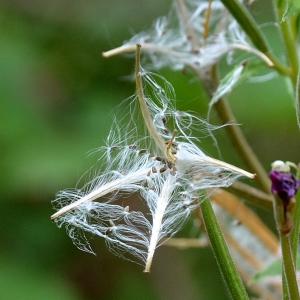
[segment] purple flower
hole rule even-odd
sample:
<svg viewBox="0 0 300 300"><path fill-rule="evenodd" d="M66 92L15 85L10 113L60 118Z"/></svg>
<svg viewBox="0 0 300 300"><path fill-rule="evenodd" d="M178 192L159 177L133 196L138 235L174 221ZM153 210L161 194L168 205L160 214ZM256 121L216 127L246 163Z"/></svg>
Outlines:
<svg viewBox="0 0 300 300"><path fill-rule="evenodd" d="M275 169L275 170L270 171L269 176L272 182L271 189L272 193L276 192L281 199L285 202L288 202L297 192L297 190L300 186L300 180L296 178L293 174L280 171Z"/></svg>

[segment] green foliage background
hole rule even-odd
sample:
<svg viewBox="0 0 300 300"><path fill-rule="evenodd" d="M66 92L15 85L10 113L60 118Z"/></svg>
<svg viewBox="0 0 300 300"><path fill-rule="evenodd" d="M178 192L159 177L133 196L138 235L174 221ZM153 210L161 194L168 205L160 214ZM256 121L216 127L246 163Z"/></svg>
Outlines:
<svg viewBox="0 0 300 300"><path fill-rule="evenodd" d="M10 300L61 299L67 300L84 299L228 299L226 292L211 253L209 249L191 249L182 251L165 247L158 248L151 274L143 274L141 266L117 258L106 249L104 241L95 238L93 246L97 256L84 253L75 248L63 229L58 229L49 219L53 212L50 201L58 190L74 186L79 178L89 167L95 157L86 158L88 151L102 145L109 130L113 107L134 93L134 84L125 78L133 73L133 58L115 57L106 60L100 56L102 52L118 46L133 33L148 28L156 17L166 14L172 1L100 0L60 0L52 1L20 0L8 1L1 0L0 5L0 167L1 207L0 230L0 299ZM247 83L237 88L229 97L239 123L243 126L248 139L266 167L275 159L299 162L299 133L296 123L292 99L284 79L277 78L268 82L255 84ZM194 80L190 73L161 71L175 87L179 108L194 110L205 116L207 101L199 83ZM217 136L223 157L230 162L242 166L221 130ZM253 14L262 22L268 22L272 16L265 16L265 9L254 3ZM270 42L275 52L280 54L280 42L271 38ZM266 25L265 32L272 37L277 28ZM216 149L204 142L204 146L211 155L217 154ZM268 219L273 220L270 213Z"/></svg>

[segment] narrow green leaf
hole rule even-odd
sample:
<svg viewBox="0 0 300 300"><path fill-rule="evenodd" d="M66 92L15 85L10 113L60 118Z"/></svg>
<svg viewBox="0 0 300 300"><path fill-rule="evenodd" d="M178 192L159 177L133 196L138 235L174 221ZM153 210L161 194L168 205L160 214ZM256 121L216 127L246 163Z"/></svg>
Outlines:
<svg viewBox="0 0 300 300"><path fill-rule="evenodd" d="M300 0L287 0L287 5L288 3L287 9L284 14L282 18L282 21L285 21L286 19L287 18L293 14L300 12Z"/></svg>
<svg viewBox="0 0 300 300"><path fill-rule="evenodd" d="M259 272L255 274L251 280L253 282L260 280L267 276L270 276L281 275L282 271L282 259L278 259L272 263L264 269ZM300 256L298 256L297 259L297 266L299 266L300 264Z"/></svg>
<svg viewBox="0 0 300 300"><path fill-rule="evenodd" d="M251 280L252 282L260 280L267 276L272 276L279 275L281 274L282 266L282 259L280 259L275 261L268 266L267 267L256 274L255 274Z"/></svg>

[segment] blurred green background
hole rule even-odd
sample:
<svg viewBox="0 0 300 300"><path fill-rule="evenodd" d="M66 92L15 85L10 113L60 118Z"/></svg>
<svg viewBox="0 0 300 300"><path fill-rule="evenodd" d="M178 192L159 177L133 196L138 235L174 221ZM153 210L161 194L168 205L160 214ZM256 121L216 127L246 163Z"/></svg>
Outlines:
<svg viewBox="0 0 300 300"><path fill-rule="evenodd" d="M200 249L180 250L161 246L157 251L151 273L144 275L142 267L114 256L106 248L103 240L95 239L93 246L97 256L78 251L64 231L50 221L50 215L54 212L50 204L57 191L74 186L79 178L89 167L95 157L86 158L88 151L102 145L109 130L113 107L134 93L134 83L127 81L126 76L133 74L134 60L122 57L102 58L102 52L118 46L135 32L148 28L156 17L166 15L172 1L146 0L85 0L49 0L1 0L0 5L0 133L1 142L0 175L1 198L0 299L9 300L62 299L66 300L81 299L229 299L210 250ZM288 92L286 82L280 77L264 83L246 83L236 89L229 98L249 141L267 169L273 160L278 159L298 162L299 136L292 99ZM207 100L199 85L189 73L161 71L174 86L177 94L178 104L181 109L192 109L206 116ZM223 159L242 166L221 130L217 135ZM268 22L272 19L258 3L252 7L255 17L262 22ZM275 26L265 26L264 31L272 37L276 32ZM280 55L280 43L272 38L271 42L275 52ZM214 156L216 149L204 143L205 149Z"/></svg>

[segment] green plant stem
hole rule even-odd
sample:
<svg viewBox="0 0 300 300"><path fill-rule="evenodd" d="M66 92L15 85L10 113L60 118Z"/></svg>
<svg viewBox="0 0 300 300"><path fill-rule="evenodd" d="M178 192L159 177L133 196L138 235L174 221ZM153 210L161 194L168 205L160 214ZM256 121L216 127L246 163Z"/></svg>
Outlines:
<svg viewBox="0 0 300 300"><path fill-rule="evenodd" d="M227 8L234 18L239 24L243 29L257 49L264 53L268 53L269 51L269 47L265 38L263 34L250 14L241 2L237 0L221 0L221 1L226 8Z"/></svg>
<svg viewBox="0 0 300 300"><path fill-rule="evenodd" d="M280 26L282 34L286 49L286 57L288 58L291 71L290 73L290 77L292 81L294 86L295 86L297 77L298 67L298 58L296 50L297 48L296 43L293 38L291 30L291 28L289 20L284 21L286 22L281 22Z"/></svg>
<svg viewBox="0 0 300 300"><path fill-rule="evenodd" d="M268 57L273 63L275 68L280 74L285 75L291 75L291 70L288 68L274 57L271 52L268 44L262 32L251 15L244 6L239 0L220 0L229 11L245 32L252 42L257 49L268 56Z"/></svg>
<svg viewBox="0 0 300 300"><path fill-rule="evenodd" d="M291 299L290 298L290 297L287 284L285 272L284 267L283 260L282 263L282 299L285 300L293 300Z"/></svg>
<svg viewBox="0 0 300 300"><path fill-rule="evenodd" d="M293 83L294 87L295 86L298 69L298 63L297 48L295 39L293 31L293 29L291 26L290 18L288 18L284 21L282 21L282 17L286 9L286 1L277 1L276 9L277 13L277 21L280 25L281 35L285 46L287 59L288 59L291 70L291 79Z"/></svg>
<svg viewBox="0 0 300 300"><path fill-rule="evenodd" d="M295 263L295 267L297 268L296 264L297 258L297 253L299 241L300 225L300 192L299 192L295 195L296 205L295 210L293 214L293 228L291 232L290 238L292 253L293 259ZM300 172L299 170L297 176L299 180L300 178Z"/></svg>
<svg viewBox="0 0 300 300"><path fill-rule="evenodd" d="M282 251L283 263L283 272L282 277L283 287L287 286L285 287L287 288L283 288L283 291L287 290L289 297L289 299L293 300L295 299L299 299L299 293L298 288L294 263L291 248L289 237L289 235L280 234L281 247ZM286 295L284 295L285 299L288 299Z"/></svg>
<svg viewBox="0 0 300 300"><path fill-rule="evenodd" d="M223 235L220 228L209 199L207 199L202 202L200 206L204 223L211 245L214 255L221 272L223 279L233 300L244 300L249 299L246 292L241 279L237 271L233 261L231 257L226 243Z"/></svg>
<svg viewBox="0 0 300 300"><path fill-rule="evenodd" d="M300 223L300 202L299 204L300 198L300 194L298 194L296 198L295 196L296 201L296 205L295 210L293 216L293 224L294 226L291 232L290 240L291 244L292 253L294 262L296 262L298 245L299 241Z"/></svg>

